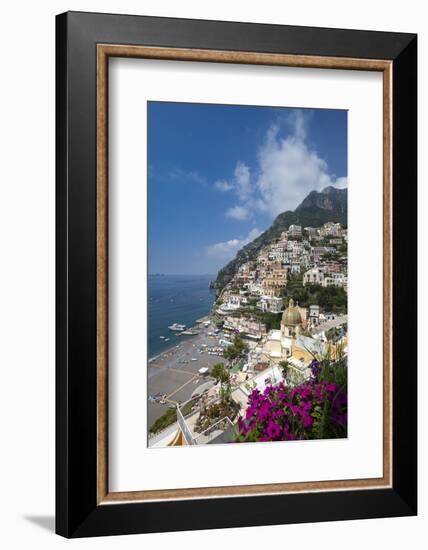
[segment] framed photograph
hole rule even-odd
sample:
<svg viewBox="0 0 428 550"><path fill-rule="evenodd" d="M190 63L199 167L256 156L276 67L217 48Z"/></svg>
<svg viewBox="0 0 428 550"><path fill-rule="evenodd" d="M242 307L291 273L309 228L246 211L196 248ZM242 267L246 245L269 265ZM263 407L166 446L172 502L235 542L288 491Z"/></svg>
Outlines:
<svg viewBox="0 0 428 550"><path fill-rule="evenodd" d="M57 142L57 355L56 388L57 534L75 537L416 515L417 511L416 246L417 37L409 34L70 12L57 16Z"/></svg>

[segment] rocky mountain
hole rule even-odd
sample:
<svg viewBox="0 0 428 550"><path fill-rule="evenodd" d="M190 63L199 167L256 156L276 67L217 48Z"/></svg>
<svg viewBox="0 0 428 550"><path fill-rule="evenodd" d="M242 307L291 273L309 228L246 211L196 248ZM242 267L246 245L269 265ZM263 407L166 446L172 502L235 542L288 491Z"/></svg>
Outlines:
<svg viewBox="0 0 428 550"><path fill-rule="evenodd" d="M329 186L320 192L312 191L294 211L287 211L279 214L270 227L253 241L239 250L235 258L219 271L214 285L218 290L222 289L233 277L240 266L244 263L255 259L260 249L273 242L293 223L305 227L318 227L329 221L341 223L343 227L347 227L347 189L340 189Z"/></svg>
<svg viewBox="0 0 428 550"><path fill-rule="evenodd" d="M345 217L345 221L340 223L346 225L347 203L347 189L340 189L330 186L325 188L322 192L312 191L295 210L296 212L311 209L319 209L333 212L338 215L343 214Z"/></svg>

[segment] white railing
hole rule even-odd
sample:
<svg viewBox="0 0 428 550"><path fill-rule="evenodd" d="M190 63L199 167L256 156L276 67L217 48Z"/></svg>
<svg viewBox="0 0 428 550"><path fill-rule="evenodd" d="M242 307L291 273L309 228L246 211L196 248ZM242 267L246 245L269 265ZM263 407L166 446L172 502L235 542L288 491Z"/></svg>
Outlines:
<svg viewBox="0 0 428 550"><path fill-rule="evenodd" d="M196 442L191 429L189 427L182 413L178 404L177 404L176 408L177 414L177 419L178 425L181 430L188 445L194 445L197 443Z"/></svg>

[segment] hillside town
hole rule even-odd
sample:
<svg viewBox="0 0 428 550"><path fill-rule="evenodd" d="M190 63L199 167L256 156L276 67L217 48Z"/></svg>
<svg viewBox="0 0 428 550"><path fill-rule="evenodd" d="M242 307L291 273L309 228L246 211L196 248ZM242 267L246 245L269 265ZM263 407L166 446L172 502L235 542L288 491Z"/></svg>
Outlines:
<svg viewBox="0 0 428 550"><path fill-rule="evenodd" d="M347 291L348 277L347 252L348 232L340 223L328 222L318 227L304 227L294 224L259 249L255 257L241 264L225 287L220 289L210 315L194 328L195 337L190 348L180 347L173 352L177 365L184 362L187 368L193 367L193 379L189 379L190 393L173 399L166 395L161 396L169 410L152 425L148 446L188 445L237 441L259 441L272 440L269 434L275 423L270 421L268 431L256 436L251 431L251 413L260 396L283 389L304 388L304 384L314 379L314 368L320 370L322 365L345 372L347 365ZM304 416L306 429L311 430L311 437L327 437L316 432L316 415ZM289 440L296 436L287 433L276 437ZM331 433L328 437L339 437L338 432Z"/></svg>

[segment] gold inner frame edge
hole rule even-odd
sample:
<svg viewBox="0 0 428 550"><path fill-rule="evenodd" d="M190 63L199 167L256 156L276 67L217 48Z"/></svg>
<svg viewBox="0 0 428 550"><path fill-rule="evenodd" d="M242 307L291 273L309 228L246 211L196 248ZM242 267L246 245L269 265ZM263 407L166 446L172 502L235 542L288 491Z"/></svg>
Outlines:
<svg viewBox="0 0 428 550"><path fill-rule="evenodd" d="M97 82L96 107L97 127L96 138L97 164L96 189L97 211L96 215L97 233L96 253L97 257L97 357L96 361L97 375L97 504L102 505L124 502L138 502L208 498L220 498L292 493L386 488L392 486L392 99L392 61L280 54L233 51L137 46L114 44L97 44ZM265 484L120 492L109 492L108 485L108 61L109 57L120 57L226 63L351 70L376 71L383 73L383 477L379 478Z"/></svg>

